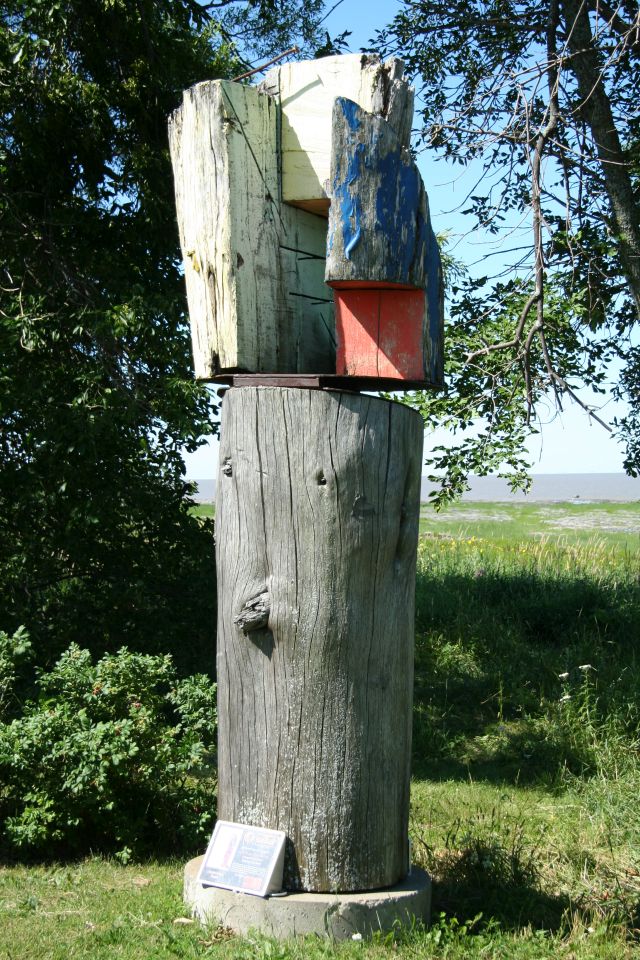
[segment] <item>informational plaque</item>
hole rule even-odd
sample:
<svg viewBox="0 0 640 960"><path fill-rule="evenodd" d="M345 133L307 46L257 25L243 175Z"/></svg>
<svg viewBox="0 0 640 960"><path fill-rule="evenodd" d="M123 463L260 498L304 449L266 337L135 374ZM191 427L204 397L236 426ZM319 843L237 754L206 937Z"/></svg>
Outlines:
<svg viewBox="0 0 640 960"><path fill-rule="evenodd" d="M286 836L284 832L218 820L206 852L198 878L200 883L263 897L282 889L285 843Z"/></svg>

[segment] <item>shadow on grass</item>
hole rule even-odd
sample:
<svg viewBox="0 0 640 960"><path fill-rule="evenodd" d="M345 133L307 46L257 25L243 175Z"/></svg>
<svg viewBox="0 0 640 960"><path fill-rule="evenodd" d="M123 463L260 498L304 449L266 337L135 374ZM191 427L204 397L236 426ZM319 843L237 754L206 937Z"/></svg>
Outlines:
<svg viewBox="0 0 640 960"><path fill-rule="evenodd" d="M638 581L624 578L599 581L601 571L595 567L592 578L577 570L574 576L557 577L550 573L513 569L487 570L479 566L476 570L435 572L433 577L423 570L418 572L416 587L416 622L418 630L439 629L449 630L452 625L467 626L476 632L503 630L514 625L520 639L546 648L557 645L562 647L578 628L599 634L614 633L622 642L627 636L626 631L636 623L640 614L640 591Z"/></svg>
<svg viewBox="0 0 640 960"><path fill-rule="evenodd" d="M462 924L482 914L482 922L496 921L504 931L514 932L528 928L556 932L564 927L572 905L567 897L547 895L536 887L525 883L503 882L479 877L475 882L467 877L461 880L455 869L444 872L440 879L434 880L432 900L432 915L436 916L442 911L449 917L454 917Z"/></svg>
<svg viewBox="0 0 640 960"><path fill-rule="evenodd" d="M580 775L593 773L593 748L581 734L580 704L594 726L604 728L613 718L628 726L640 683L640 581L628 571L619 570L606 577L596 564L591 572L583 569L553 577L553 571L518 569L512 557L512 568L489 569L462 573L443 560L443 566L419 570L416 589L417 625L415 668L413 773L422 778L482 780L496 784L549 784L561 769ZM584 699L585 683L592 684L590 704Z"/></svg>
<svg viewBox="0 0 640 960"><path fill-rule="evenodd" d="M537 864L538 852L535 846L528 842L524 830L517 830L510 836L490 832L482 836L475 831L472 824L467 824L468 829L453 829L447 839L445 849L435 850L419 836L416 840L416 852L433 879L432 916L437 917L441 912L463 924L482 916L479 926L498 923L503 930L514 931L529 928L556 932L566 925L569 912L576 907L566 895L555 895L541 889Z"/></svg>
<svg viewBox="0 0 640 960"><path fill-rule="evenodd" d="M483 782L498 786L552 786L562 770L582 775L590 772L592 758L572 743L558 730L551 732L523 723L514 722L509 724L486 724L470 744L459 747L460 755L455 755L454 751L445 751L438 757L429 756L430 731L428 726L414 731L414 749L412 771L417 778L438 781L456 780L466 782Z"/></svg>
<svg viewBox="0 0 640 960"><path fill-rule="evenodd" d="M605 895L595 887L580 891L576 898L545 892L538 883L533 860L522 872L517 853L513 861L509 863L509 854L492 844L476 843L460 852L449 851L443 855L426 857L433 877L432 918L444 913L463 924L478 918L477 928L498 924L502 930L515 933L528 929L567 933L578 919L586 926L597 923L610 923L623 927L636 939L640 930L640 899L635 888L620 887L615 895Z"/></svg>

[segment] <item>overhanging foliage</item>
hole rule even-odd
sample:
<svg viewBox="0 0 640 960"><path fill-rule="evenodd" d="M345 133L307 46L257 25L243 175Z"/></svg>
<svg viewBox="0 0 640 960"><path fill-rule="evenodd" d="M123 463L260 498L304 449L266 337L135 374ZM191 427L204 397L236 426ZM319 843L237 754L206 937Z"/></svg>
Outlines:
<svg viewBox="0 0 640 960"><path fill-rule="evenodd" d="M544 4L506 0L407 2L378 42L401 55L415 74L423 102L422 144L455 166L473 165L479 179L466 200L470 227L491 236L512 235L505 247L514 248L515 225L529 223L529 233L516 249L506 249L500 276L490 276L495 261L486 257L486 277L464 276L451 289L448 396L416 398L427 420L446 424L456 432L473 420L483 422L479 438L436 453L431 463L446 469L445 493L460 493L467 472L510 471L518 483L528 471L523 446L538 405L551 391L560 405L567 397L582 402L577 394L582 384L600 390L605 380L609 363L624 369L613 395L628 400L633 411L639 398L637 325L640 316L640 181L638 108L640 37L637 6L624 0L613 9L605 0L545 0ZM627 449L625 468L635 475L639 470L637 420L633 414L613 425Z"/></svg>
<svg viewBox="0 0 640 960"><path fill-rule="evenodd" d="M203 79L235 76L247 67L236 49L269 51L301 33L308 43L317 35L318 1L306 10L294 0L201 5L194 0L11 0L2 7L0 40L0 626L10 631L25 623L42 660L51 662L72 640L101 652L127 643L151 652L175 651L180 668L213 666L214 575L211 522L200 522L188 513L192 487L185 481L180 449L194 450L214 428L210 395L193 381L166 131L166 117L179 104L183 88Z"/></svg>

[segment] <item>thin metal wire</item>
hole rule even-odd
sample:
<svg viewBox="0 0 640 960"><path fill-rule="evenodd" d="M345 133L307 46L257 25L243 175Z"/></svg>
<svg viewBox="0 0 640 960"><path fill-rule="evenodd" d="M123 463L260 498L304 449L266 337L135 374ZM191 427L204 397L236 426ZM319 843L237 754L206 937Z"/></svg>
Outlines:
<svg viewBox="0 0 640 960"><path fill-rule="evenodd" d="M247 72L233 78L233 82L239 81L250 77L264 70L268 67L276 63L280 60L289 55L297 54L301 51L298 46L294 46L261 65Z"/></svg>

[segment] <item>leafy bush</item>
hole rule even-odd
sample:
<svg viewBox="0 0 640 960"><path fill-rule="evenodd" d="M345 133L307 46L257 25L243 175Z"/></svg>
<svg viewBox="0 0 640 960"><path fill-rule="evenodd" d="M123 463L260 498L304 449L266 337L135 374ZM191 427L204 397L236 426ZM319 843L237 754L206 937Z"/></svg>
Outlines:
<svg viewBox="0 0 640 960"><path fill-rule="evenodd" d="M136 654L125 648L94 663L90 653L72 644L50 672L39 676L39 699L26 705L22 716L0 725L0 819L3 843L13 852L53 855L76 854L99 850L114 853L124 859L152 851L178 851L202 842L214 821L215 783L211 774L216 730L215 687L204 674L178 681L171 657Z"/></svg>
<svg viewBox="0 0 640 960"><path fill-rule="evenodd" d="M23 680L22 669L32 658L32 648L28 634L24 627L19 627L12 636L0 630L0 722L6 721L18 711L20 702L18 695L18 688Z"/></svg>

